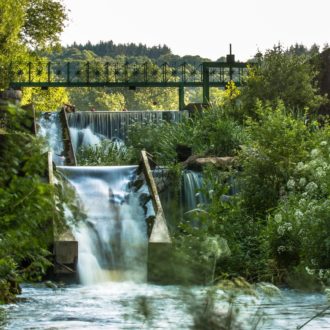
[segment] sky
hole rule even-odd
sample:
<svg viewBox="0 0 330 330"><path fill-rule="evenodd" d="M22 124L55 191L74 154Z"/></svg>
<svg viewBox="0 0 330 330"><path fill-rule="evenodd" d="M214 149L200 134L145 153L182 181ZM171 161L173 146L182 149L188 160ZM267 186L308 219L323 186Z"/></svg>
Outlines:
<svg viewBox="0 0 330 330"><path fill-rule="evenodd" d="M61 39L64 46L75 42L80 43L106 41L112 40L116 43L141 43L151 46L165 43L176 55L198 55L214 60L229 53L230 42L237 60L244 61L254 56L259 50L263 52L279 42L285 47L299 42L309 47L315 43L322 47L326 43L330 43L330 0L177 0L62 0L69 11L69 20Z"/></svg>

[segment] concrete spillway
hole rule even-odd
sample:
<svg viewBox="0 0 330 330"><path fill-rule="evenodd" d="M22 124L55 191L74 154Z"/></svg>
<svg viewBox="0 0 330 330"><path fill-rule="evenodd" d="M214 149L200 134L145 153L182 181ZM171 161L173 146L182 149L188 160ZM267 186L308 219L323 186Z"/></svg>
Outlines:
<svg viewBox="0 0 330 330"><path fill-rule="evenodd" d="M126 137L127 129L131 124L138 123L145 123L147 122L158 123L162 121L167 121L176 122L180 121L182 117L186 113L177 111L133 111L119 112L103 111L91 112L86 111L82 112L77 112L68 114L68 121L70 128L74 128L80 130L88 128L95 134L99 134L110 139L114 138L118 138L125 141Z"/></svg>

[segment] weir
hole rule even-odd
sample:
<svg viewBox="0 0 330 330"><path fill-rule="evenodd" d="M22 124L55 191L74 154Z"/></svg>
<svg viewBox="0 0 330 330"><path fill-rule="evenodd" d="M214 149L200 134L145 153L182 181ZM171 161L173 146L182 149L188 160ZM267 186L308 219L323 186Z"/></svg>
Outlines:
<svg viewBox="0 0 330 330"><path fill-rule="evenodd" d="M164 281L164 277L171 277L170 273L166 268L171 269L170 261L171 257L171 240L164 214L146 151L141 152L142 157L141 168L144 174L145 188L140 190L135 189L133 183L136 178L137 166L101 166L97 167L65 166L67 164L75 165L67 161L68 148L65 144L66 137L63 131L70 126L70 144L76 150L79 144L96 144L105 138L120 138L130 124L137 122L160 122L164 120L178 121L182 119L183 112L153 111L141 112L81 112L65 114L53 113L42 114L39 123L39 134L43 136L48 140L49 148L55 155L54 160L57 170L61 172L75 189L83 211L86 215L87 219L81 222L69 232L55 237L54 251L56 264L55 273L67 275L78 269L80 280L83 284L90 284L107 281L118 280L126 280L143 281L147 279L156 282ZM201 184L201 180L197 173L187 172L185 175L187 183L185 185L188 195L193 196ZM145 195L148 190L153 204L148 206L149 211L144 210L141 203L141 194ZM156 214L148 235L146 219L150 212ZM188 203L188 209L194 207Z"/></svg>
<svg viewBox="0 0 330 330"><path fill-rule="evenodd" d="M136 123L159 123L162 121L179 122L187 113L183 111L123 111L119 112L109 111L97 111L93 112L89 111L80 111L82 112L68 113L68 123L71 130L83 130L89 128L94 134L98 134L108 138L109 139L118 138L124 141L126 140L126 136L129 125Z"/></svg>

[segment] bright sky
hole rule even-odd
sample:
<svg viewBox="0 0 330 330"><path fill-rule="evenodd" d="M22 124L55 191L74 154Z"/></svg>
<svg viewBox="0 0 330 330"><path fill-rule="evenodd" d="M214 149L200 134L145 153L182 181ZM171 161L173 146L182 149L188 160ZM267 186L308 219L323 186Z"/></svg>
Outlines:
<svg viewBox="0 0 330 330"><path fill-rule="evenodd" d="M62 36L62 44L67 45L75 41L79 43L105 41L112 40L116 43L142 43L151 46L161 44L169 46L174 54L182 55L198 55L215 60L228 52L230 42L233 46L233 52L238 60L245 60L254 55L259 48L262 52L280 41L285 47L298 42L310 47L314 43L322 46L326 43L330 43L330 0L182 0L62 0L70 12L70 20L66 29Z"/></svg>

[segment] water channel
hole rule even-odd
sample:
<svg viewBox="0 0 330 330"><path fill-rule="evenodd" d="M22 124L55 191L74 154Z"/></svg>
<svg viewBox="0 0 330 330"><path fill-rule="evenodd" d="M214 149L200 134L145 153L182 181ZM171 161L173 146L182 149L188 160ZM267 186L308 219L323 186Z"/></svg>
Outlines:
<svg viewBox="0 0 330 330"><path fill-rule="evenodd" d="M62 329L192 329L194 316L205 308L204 294L206 289L197 287L189 289L194 298L187 298L187 290L179 286L160 286L143 283L123 282L108 282L101 284L88 286L78 285L70 285L57 289L47 288L43 285L24 285L20 302L2 307L0 325L2 329L45 329L49 330ZM328 302L325 296L321 294L311 294L301 293L289 290L283 290L281 296L270 298L262 297L254 298L242 295L235 301L239 311L238 319L241 323L243 329L251 329L251 324L255 319L260 319L258 329L295 329L327 306ZM329 311L309 323L302 329L330 329L330 312ZM218 290L219 298L215 309L219 314L227 312L228 305L222 291ZM201 303L191 311L192 304L197 303ZM144 317L145 313L149 313L149 318Z"/></svg>

